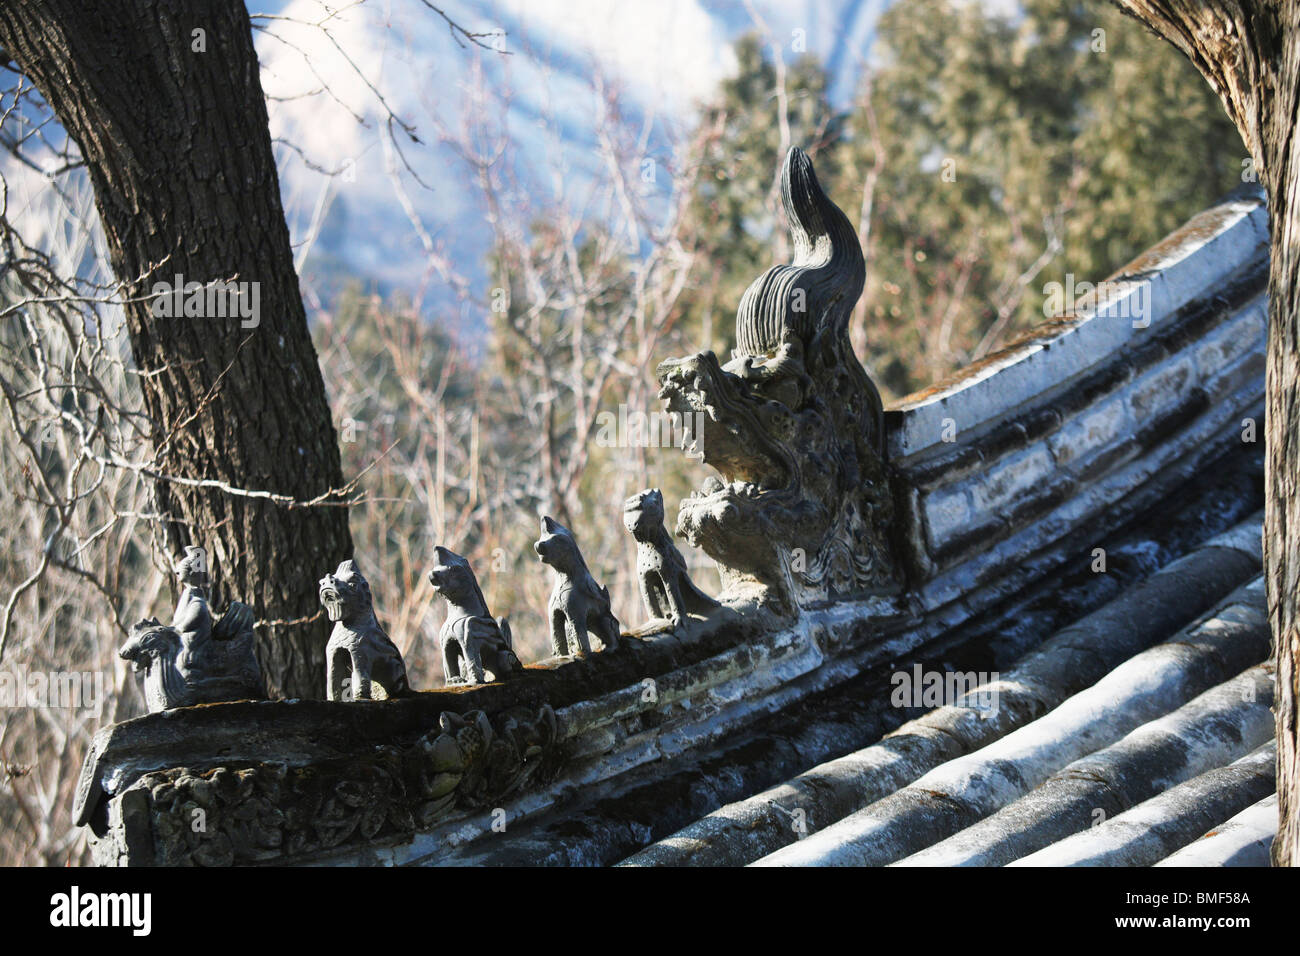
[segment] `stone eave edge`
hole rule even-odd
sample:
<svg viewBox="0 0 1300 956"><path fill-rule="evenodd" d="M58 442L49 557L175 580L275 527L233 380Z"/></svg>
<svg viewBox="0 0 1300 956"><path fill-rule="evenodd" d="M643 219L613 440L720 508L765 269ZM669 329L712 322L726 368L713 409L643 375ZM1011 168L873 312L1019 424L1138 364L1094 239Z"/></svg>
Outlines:
<svg viewBox="0 0 1300 956"><path fill-rule="evenodd" d="M99 801L121 795L146 773L182 765L193 771L260 761L286 766L309 766L414 738L434 727L443 710L464 713L479 707L495 714L553 702L560 744L567 749L562 778L513 793L506 802L512 821L544 811L568 790L602 785L639 766L718 739L787 702L824 689L927 643L1048 570L1080 542L1070 537L1037 543L1051 551L1024 555L1008 581L995 583L977 572L978 592L935 606L934 595L920 592L841 603L808 611L793 625L758 627L740 617L691 642L666 634L629 644L631 650L574 661L527 668L530 680L419 694L412 698L381 702L271 701L205 705L136 718L97 733L77 794L81 819L88 823ZM405 834L389 833L366 844L375 852L412 857L414 847L453 849L485 832L482 808L469 808L443 817L433 827ZM1202 464L1215 441L1195 442L1186 462L1168 463L1167 478L1181 480ZM637 725L638 716L695 698L695 711L646 729ZM654 699L644 699L645 677L626 677L657 656ZM1131 495L1115 517L1129 519L1137 505L1149 505L1160 489ZM355 843L301 855L295 862L307 862L357 850ZM636 657L629 670L617 661Z"/></svg>
<svg viewBox="0 0 1300 956"><path fill-rule="evenodd" d="M939 443L945 419L949 419L961 434L972 435L987 423L1000 421L1011 409L1031 403L1104 360L1133 335L1128 315L1135 300L1141 301L1150 318L1150 328L1157 329L1175 317L1188 304L1211 295L1218 286L1267 255L1269 238L1265 200L1259 188L1243 187L1195 217L1102 282L1095 302L1038 324L999 351L928 388L900 400L888 409L890 460L896 463L912 458Z"/></svg>
<svg viewBox="0 0 1300 956"><path fill-rule="evenodd" d="M671 631L639 637L625 634L627 649L574 660L548 660L526 667L524 674L508 682L439 689L388 701L333 702L321 700L240 701L192 706L139 716L96 732L81 773L74 805L74 823L90 824L100 800L119 794L146 773L174 768L181 754L186 767L201 771L231 763L262 762L301 767L386 743L409 742L436 728L441 714L482 711L492 715L547 706L555 711L560 743L613 722L655 709L747 673L776 654L800 625L779 624L763 611L725 609L710 623L699 622L684 635ZM881 597L853 603L854 616L864 615L883 627L910 619L912 610L903 597ZM644 701L647 680L655 683L655 700ZM842 617L845 608L838 607L831 617Z"/></svg>
<svg viewBox="0 0 1300 956"><path fill-rule="evenodd" d="M224 769L279 772L303 767L325 782L350 783L352 772L386 749L414 750L438 731L440 715L490 707L494 725L568 697L570 702L554 708L555 748L546 756L554 771L564 770L564 780L553 789L548 778L531 779L498 804L511 807L512 820L545 808L566 788L606 781L648 761L672 755L674 738L684 747L715 739L771 711L775 697L795 699L856 674L865 658L876 662L909 650L938 633L946 623L935 618L934 627L914 626L915 612L898 596L871 598L810 611L794 623L758 628L730 621L719 628L711 648L706 640L683 642L667 633L638 644L661 654L678 644L717 652L601 693L582 697L580 677L561 677L572 693L547 699L538 687L548 674L586 669L605 654L552 667L531 667L523 678L461 691L432 691L399 700L343 703L311 700L240 702L205 705L146 715L105 729L96 735L79 781L76 802L78 823L93 825L106 804L132 794L132 812L145 811L152 825L168 813L154 806L141 778L158 772L197 774ZM402 832L388 830L360 844L403 844L433 832L469 828L484 806L470 804L441 815L432 825ZM270 854L266 862L303 862L360 845L350 841L301 853ZM154 853L155 836L144 853L141 844L130 847L130 862L167 863L163 850ZM640 726L638 717L682 705L675 719ZM485 699L504 689L514 693L495 707ZM644 694L648 679L655 685L653 698ZM141 833L138 820L129 830Z"/></svg>

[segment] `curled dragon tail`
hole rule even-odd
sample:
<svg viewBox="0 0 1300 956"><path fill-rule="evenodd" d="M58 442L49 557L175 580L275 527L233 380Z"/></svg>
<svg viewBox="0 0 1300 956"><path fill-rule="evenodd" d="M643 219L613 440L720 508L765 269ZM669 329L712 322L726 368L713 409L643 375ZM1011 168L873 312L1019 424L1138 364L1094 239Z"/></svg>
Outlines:
<svg viewBox="0 0 1300 956"><path fill-rule="evenodd" d="M797 146L788 152L781 174L781 194L795 252L792 264L773 266L751 284L742 297L737 314L737 355L768 356L779 349L787 332L794 332L805 345L822 332L847 333L849 318L865 283L865 262L857 234L843 212L828 198L818 183L810 158Z"/></svg>

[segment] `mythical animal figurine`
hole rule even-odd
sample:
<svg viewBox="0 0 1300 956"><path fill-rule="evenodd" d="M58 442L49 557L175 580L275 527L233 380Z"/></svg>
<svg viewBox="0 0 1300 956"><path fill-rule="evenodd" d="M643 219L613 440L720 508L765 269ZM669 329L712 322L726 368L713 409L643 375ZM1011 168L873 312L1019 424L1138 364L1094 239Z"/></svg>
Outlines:
<svg viewBox="0 0 1300 956"><path fill-rule="evenodd" d="M472 569L465 558L441 546L435 548L437 564L429 573L429 580L439 595L448 602L448 615L439 635L446 684L481 684L505 679L523 668L513 650L510 627L506 618L493 619Z"/></svg>
<svg viewBox="0 0 1300 956"><path fill-rule="evenodd" d="M181 586L181 593L171 624L166 625L150 617L133 626L128 641L120 648L119 657L132 663L134 672L144 671L144 693L150 714L179 706L262 698L261 676L254 649L253 610L245 604L233 601L225 613L216 618L209 608L206 551L190 545L175 567Z"/></svg>
<svg viewBox="0 0 1300 956"><path fill-rule="evenodd" d="M624 504L624 524L637 542L637 579L642 599L648 615L653 619L668 620L674 627L686 619L688 612L706 615L718 606L718 602L698 589L689 578L685 560L672 541L664 525L664 506L661 492L657 489L649 489L629 498Z"/></svg>
<svg viewBox="0 0 1300 956"><path fill-rule="evenodd" d="M587 631L592 630L601 640L605 650L617 649L620 631L619 623L611 611L608 590L597 585L587 567L572 533L549 517L542 517L542 537L533 545L539 558L556 572L556 582L548 606L553 654L561 657L592 653Z"/></svg>
<svg viewBox="0 0 1300 956"><path fill-rule="evenodd" d="M884 459L883 407L877 390L858 361L848 338L848 325L864 284L865 263L853 225L822 191L806 153L796 148L787 154L781 177L782 198L793 240L794 262L772 267L749 286L737 308L735 356L724 367L711 351L662 363L657 370L661 397L686 425L686 441L722 478L711 476L680 507L676 533L716 559L722 576L724 604L756 602L784 615L838 597L896 591L902 578L891 544L892 502Z"/></svg>
<svg viewBox="0 0 1300 956"><path fill-rule="evenodd" d="M331 701L389 699L409 693L406 669L400 653L381 626L374 613L370 586L352 559L341 562L334 574L327 574L320 580L319 599L334 627L326 647L327 669L327 697Z"/></svg>

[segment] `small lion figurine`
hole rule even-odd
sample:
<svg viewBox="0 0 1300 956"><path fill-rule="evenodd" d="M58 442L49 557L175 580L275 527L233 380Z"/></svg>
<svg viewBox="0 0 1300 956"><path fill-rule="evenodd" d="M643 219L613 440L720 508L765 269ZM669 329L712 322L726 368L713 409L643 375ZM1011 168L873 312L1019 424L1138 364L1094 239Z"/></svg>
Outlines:
<svg viewBox="0 0 1300 956"><path fill-rule="evenodd" d="M643 602L651 619L667 620L675 627L686 618L688 612L706 615L719 606L718 602L701 591L690 580L684 559L672 541L664 525L664 509L662 495L658 489L648 489L628 499L624 506L624 524L637 542L637 578Z"/></svg>
<svg viewBox="0 0 1300 956"><path fill-rule="evenodd" d="M556 583L548 605L553 654L562 657L592 653L587 630L593 631L601 640L605 650L614 650L618 646L620 627L611 610L608 590L597 585L587 567L572 533L549 517L542 517L542 537L533 545L539 558L556 572Z"/></svg>
<svg viewBox="0 0 1300 956"><path fill-rule="evenodd" d="M328 574L320 580L319 599L329 618L335 625L327 645L327 696L330 701L388 699L407 694L409 689L406 671L400 652L380 625L374 613L370 587L352 559L341 562L334 574Z"/></svg>
<svg viewBox="0 0 1300 956"><path fill-rule="evenodd" d="M436 592L448 602L448 615L439 635L446 684L479 684L502 680L523 669L512 648L512 637L508 621L504 618L493 619L468 560L440 546L435 548L437 564L427 575Z"/></svg>

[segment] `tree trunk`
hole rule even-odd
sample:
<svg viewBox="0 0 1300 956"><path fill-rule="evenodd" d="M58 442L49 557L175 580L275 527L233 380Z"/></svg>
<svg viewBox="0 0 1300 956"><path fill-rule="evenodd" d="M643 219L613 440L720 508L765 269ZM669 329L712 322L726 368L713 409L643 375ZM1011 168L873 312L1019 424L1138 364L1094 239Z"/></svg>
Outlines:
<svg viewBox="0 0 1300 956"><path fill-rule="evenodd" d="M1300 139L1296 136L1300 115L1300 0L1116 0L1118 6L1150 27L1187 55L1220 97L1243 138L1268 193L1271 235L1271 260L1267 376L1265 564L1276 667L1277 784L1279 795L1279 832L1272 849L1274 865L1290 866L1300 859L1300 754L1297 737L1297 699L1300 694L1300 471L1300 227Z"/></svg>
<svg viewBox="0 0 1300 956"><path fill-rule="evenodd" d="M154 318L148 300L126 306L129 335L148 413L153 418L158 471L168 476L220 482L305 503L342 484L341 463L329 409L294 270L248 13L242 0L7 0L0 8L0 45L43 94L85 158L116 275L132 285L135 295L147 295L156 283L232 281L258 283L258 324L245 328L240 318ZM327 627L317 601L317 580L352 551L346 508L337 502L307 507L161 479L155 482L160 510L169 517L167 541L174 554L191 542L209 549L215 601L245 600L258 614L259 655L269 693L291 696L322 696Z"/></svg>

